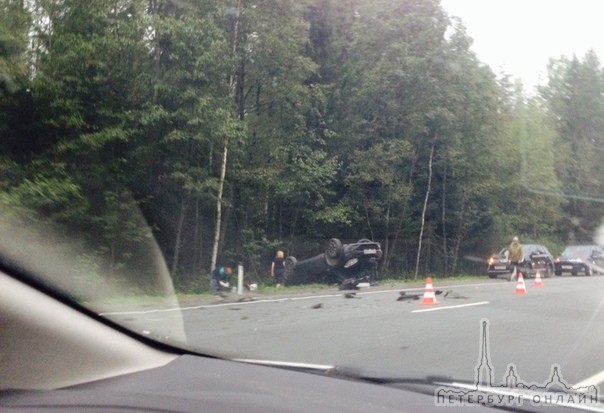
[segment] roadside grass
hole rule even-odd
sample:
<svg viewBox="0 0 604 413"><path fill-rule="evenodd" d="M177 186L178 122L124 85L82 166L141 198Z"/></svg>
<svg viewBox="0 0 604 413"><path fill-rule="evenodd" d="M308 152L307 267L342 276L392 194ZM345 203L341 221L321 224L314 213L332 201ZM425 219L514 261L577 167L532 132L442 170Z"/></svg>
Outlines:
<svg viewBox="0 0 604 413"><path fill-rule="evenodd" d="M80 303L85 306L93 308L97 307L102 308L108 308L120 305L135 305L156 304L160 302L164 302L167 304L175 301L173 297L158 295L141 294L139 295L124 295L108 297L104 297L97 299L81 301Z"/></svg>
<svg viewBox="0 0 604 413"><path fill-rule="evenodd" d="M141 293L137 295L136 294L101 298L97 300L90 300L82 302L82 305L93 308L110 308L118 306L138 306L155 305L162 303L167 305L174 304L174 298L165 296ZM255 291L244 291L244 294L271 294L287 293L332 291L339 288L337 284L323 284L317 283L298 285L287 285L278 287L272 283L266 284L260 283ZM414 285L422 286L425 282L427 277L418 277L414 280L413 277L389 277L380 280L376 287L380 286L393 288ZM196 288L191 291L181 289L177 291L176 298L179 302L183 302L201 300L214 297L215 293L211 291L200 291ZM434 284L445 282L472 281L480 281L487 280L488 277L464 274L446 277L432 276L432 280Z"/></svg>
<svg viewBox="0 0 604 413"><path fill-rule="evenodd" d="M277 287L274 285L259 285L257 291L264 293L292 292L312 290L329 290L338 287L334 284L327 284L313 283L311 284L296 285L286 286L288 285Z"/></svg>

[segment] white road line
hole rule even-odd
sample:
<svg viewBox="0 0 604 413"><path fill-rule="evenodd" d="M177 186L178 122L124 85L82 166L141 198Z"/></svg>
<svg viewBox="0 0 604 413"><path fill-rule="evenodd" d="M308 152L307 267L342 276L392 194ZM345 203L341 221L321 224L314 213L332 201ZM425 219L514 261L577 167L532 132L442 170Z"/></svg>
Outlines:
<svg viewBox="0 0 604 413"><path fill-rule="evenodd" d="M452 306L438 307L429 308L410 311L413 313L416 313L427 312L443 310L452 309L462 308L467 307L483 305L489 304L489 301L482 301L484 302L480 302L465 304Z"/></svg>
<svg viewBox="0 0 604 413"><path fill-rule="evenodd" d="M125 311L105 312L98 314L102 316L129 315L140 315L156 313L164 313L178 311L198 310L204 308L211 308L246 305L275 302L299 301L303 300L327 298L341 297L346 291L332 294L302 296L296 297L286 297L270 299L262 299L250 301L238 301L225 303L209 304L185 307L179 307L163 309L139 310ZM396 288L384 290L368 291L360 291L356 293L360 296L376 294L393 293L401 291L423 291L425 287L416 287L412 288ZM485 287L507 285L503 283L476 283L474 284L446 285L436 289L450 289L476 287Z"/></svg>
<svg viewBox="0 0 604 413"><path fill-rule="evenodd" d="M472 284L442 285L438 285L433 280L433 287L435 290L442 289L454 289L458 288L479 287L484 287L501 286L505 285L507 286L512 285L508 282L504 283L476 283ZM395 291L424 291L425 287L401 288L395 288L387 290L383 290L359 292L358 295L365 295L385 293Z"/></svg>
<svg viewBox="0 0 604 413"><path fill-rule="evenodd" d="M178 311L196 310L200 309L247 305L263 303L296 301L317 298L315 299L326 298L339 297L343 294L334 294L332 295L306 296L302 297L292 297L269 299L242 301L238 301L223 303L210 304L185 307L179 307L163 309L141 310L114 312L110 312L98 313L102 316L115 315L137 315L157 313L162 313Z"/></svg>

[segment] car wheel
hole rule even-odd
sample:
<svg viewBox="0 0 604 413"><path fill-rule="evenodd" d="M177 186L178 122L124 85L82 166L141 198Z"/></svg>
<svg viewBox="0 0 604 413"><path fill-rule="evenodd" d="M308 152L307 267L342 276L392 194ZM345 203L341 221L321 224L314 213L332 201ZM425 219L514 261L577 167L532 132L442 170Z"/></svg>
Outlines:
<svg viewBox="0 0 604 413"><path fill-rule="evenodd" d="M324 253L326 262L332 267L336 265L339 261L342 250L342 244L340 240L336 238L331 238L328 242Z"/></svg>
<svg viewBox="0 0 604 413"><path fill-rule="evenodd" d="M586 267L585 270L585 276L590 276L592 275L592 271L590 267Z"/></svg>
<svg viewBox="0 0 604 413"><path fill-rule="evenodd" d="M558 276L562 276L562 273L560 272L555 272L555 275Z"/></svg>
<svg viewBox="0 0 604 413"><path fill-rule="evenodd" d="M340 240L336 238L333 238L329 240L326 248L325 253L329 258L339 258L342 248L342 244Z"/></svg>
<svg viewBox="0 0 604 413"><path fill-rule="evenodd" d="M544 277L549 278L551 277L554 271L554 270L553 266L549 265L548 265L545 272Z"/></svg>

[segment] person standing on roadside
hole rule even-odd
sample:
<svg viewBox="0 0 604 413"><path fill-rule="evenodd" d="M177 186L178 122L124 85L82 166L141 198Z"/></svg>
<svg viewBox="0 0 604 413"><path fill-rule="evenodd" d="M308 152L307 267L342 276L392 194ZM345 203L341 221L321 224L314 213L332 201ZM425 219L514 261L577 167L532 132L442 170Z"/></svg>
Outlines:
<svg viewBox="0 0 604 413"><path fill-rule="evenodd" d="M518 266L523 260L523 250L518 237L514 236L511 243L509 247L508 256L508 260L511 266L512 274L510 277L510 280L516 279L518 270Z"/></svg>
<svg viewBox="0 0 604 413"><path fill-rule="evenodd" d="M274 258L271 265L271 277L275 280L277 289L284 283L285 266L284 251L278 250Z"/></svg>

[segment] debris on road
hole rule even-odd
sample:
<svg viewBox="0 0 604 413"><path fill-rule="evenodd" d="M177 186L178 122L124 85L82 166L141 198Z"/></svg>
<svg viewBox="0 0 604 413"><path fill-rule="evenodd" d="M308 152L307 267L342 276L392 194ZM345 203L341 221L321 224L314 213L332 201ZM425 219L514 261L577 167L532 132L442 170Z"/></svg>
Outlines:
<svg viewBox="0 0 604 413"><path fill-rule="evenodd" d="M414 300L419 300L422 295L423 294L417 293L410 294L404 291L400 291L399 294L400 295L397 299L397 301Z"/></svg>
<svg viewBox="0 0 604 413"><path fill-rule="evenodd" d="M444 293L443 297L454 299L469 299L469 297L460 294L452 291L453 290L449 290Z"/></svg>

